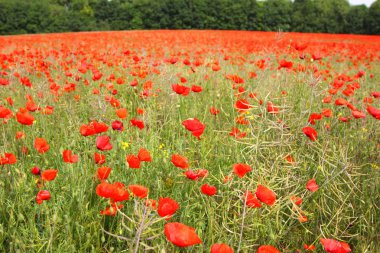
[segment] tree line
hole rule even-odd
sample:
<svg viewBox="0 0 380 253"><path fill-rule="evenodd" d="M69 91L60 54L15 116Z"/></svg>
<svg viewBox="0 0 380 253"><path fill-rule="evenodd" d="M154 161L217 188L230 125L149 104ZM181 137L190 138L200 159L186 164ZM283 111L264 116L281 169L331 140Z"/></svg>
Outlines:
<svg viewBox="0 0 380 253"><path fill-rule="evenodd" d="M369 8L365 5L351 6L347 0L220 0L10 0L0 0L0 35L35 33L65 32L74 31L117 30L150 29L210 29L233 30L284 31L365 34L380 34L380 0L375 1Z"/></svg>

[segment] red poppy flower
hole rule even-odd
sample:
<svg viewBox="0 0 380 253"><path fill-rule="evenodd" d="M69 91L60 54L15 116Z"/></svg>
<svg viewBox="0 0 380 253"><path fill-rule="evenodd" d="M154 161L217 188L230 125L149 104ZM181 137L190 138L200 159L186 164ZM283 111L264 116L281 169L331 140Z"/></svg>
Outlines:
<svg viewBox="0 0 380 253"><path fill-rule="evenodd" d="M50 148L50 147L47 142L44 138L36 138L34 144L34 146L37 151L42 154L43 153L47 152Z"/></svg>
<svg viewBox="0 0 380 253"><path fill-rule="evenodd" d="M366 117L365 113L364 113L360 111L355 110L353 111L352 112L352 116L357 119L360 118L364 118Z"/></svg>
<svg viewBox="0 0 380 253"><path fill-rule="evenodd" d="M292 196L291 199L291 201L295 204L299 206L301 205L303 201L301 197L296 196Z"/></svg>
<svg viewBox="0 0 380 253"><path fill-rule="evenodd" d="M114 184L111 184L107 182L101 182L96 188L96 194L101 197L108 198L114 201L115 202L119 202L127 200L129 200L129 192L125 189L125 185L119 182L115 182Z"/></svg>
<svg viewBox="0 0 380 253"><path fill-rule="evenodd" d="M13 116L11 115L13 115L11 110L5 107L0 105L0 118L9 118Z"/></svg>
<svg viewBox="0 0 380 253"><path fill-rule="evenodd" d="M339 98L335 100L335 105L340 106L347 105L348 103L348 101L342 98Z"/></svg>
<svg viewBox="0 0 380 253"><path fill-rule="evenodd" d="M97 177L98 175L99 180L105 180L107 179L109 175L112 170L111 168L107 167L100 167L99 169L98 167L97 173Z"/></svg>
<svg viewBox="0 0 380 253"><path fill-rule="evenodd" d="M200 122L197 118L190 118L182 122L182 126L183 124L187 130L191 131L193 136L198 137L196 138L200 139L200 137L203 133L205 128L205 125Z"/></svg>
<svg viewBox="0 0 380 253"><path fill-rule="evenodd" d="M116 120L112 122L112 126L111 124L113 130L124 131L122 130L124 129L123 122Z"/></svg>
<svg viewBox="0 0 380 253"><path fill-rule="evenodd" d="M193 92L197 93L202 92L202 86L192 85L191 90Z"/></svg>
<svg viewBox="0 0 380 253"><path fill-rule="evenodd" d="M176 93L183 96L187 96L190 92L190 88L186 86L177 84L173 84L172 86L172 90Z"/></svg>
<svg viewBox="0 0 380 253"><path fill-rule="evenodd" d="M105 209L100 211L101 216L102 215L111 216L115 216L117 214L117 210L122 208L124 206L121 204L117 205L116 203L112 203L110 206Z"/></svg>
<svg viewBox="0 0 380 253"><path fill-rule="evenodd" d="M313 125L315 124L315 120L319 120L322 119L322 115L317 113L312 113L309 118L308 121L309 123Z"/></svg>
<svg viewBox="0 0 380 253"><path fill-rule="evenodd" d="M256 197L262 202L270 206L271 206L275 203L276 199L276 194L270 189L262 185L258 185L258 186L255 193Z"/></svg>
<svg viewBox="0 0 380 253"><path fill-rule="evenodd" d="M130 120L131 124L134 126L138 127L140 130L144 128L145 126L143 121L135 119L131 119L133 120Z"/></svg>
<svg viewBox="0 0 380 253"><path fill-rule="evenodd" d="M140 168L140 160L137 156L130 154L131 155L127 155L126 160L127 161L130 168L136 168L136 169Z"/></svg>
<svg viewBox="0 0 380 253"><path fill-rule="evenodd" d="M272 102L268 102L267 105L267 109L268 113L274 114L278 114L279 112L279 111L278 107L273 104Z"/></svg>
<svg viewBox="0 0 380 253"><path fill-rule="evenodd" d="M245 203L248 207L257 208L258 208L262 207L261 203L259 201L256 196L249 191L247 190L244 195Z"/></svg>
<svg viewBox="0 0 380 253"><path fill-rule="evenodd" d="M318 190L319 188L319 186L317 184L315 179L314 178L310 180L309 180L306 185L306 187L309 191L314 192Z"/></svg>
<svg viewBox="0 0 380 253"><path fill-rule="evenodd" d="M293 63L289 61L287 61L284 59L283 59L279 62L279 66L278 69L284 68L289 69L291 69L293 65Z"/></svg>
<svg viewBox="0 0 380 253"><path fill-rule="evenodd" d="M351 252L350 246L346 243L344 242L340 242L333 239L329 239L321 238L320 241L326 251L330 253L346 253Z"/></svg>
<svg viewBox="0 0 380 253"><path fill-rule="evenodd" d="M160 217L167 217L166 220L169 220L174 213L179 209L179 204L174 200L170 198L159 198L158 209L159 210L157 210Z"/></svg>
<svg viewBox="0 0 380 253"><path fill-rule="evenodd" d="M18 122L24 125L32 125L34 121L34 117L33 116L29 114L27 110L23 108L20 108L18 112L16 113L16 117Z"/></svg>
<svg viewBox="0 0 380 253"><path fill-rule="evenodd" d="M150 155L149 151L143 148L141 148L138 154L138 157L140 161L151 162L152 162L152 159Z"/></svg>
<svg viewBox="0 0 380 253"><path fill-rule="evenodd" d="M198 236L196 233L194 228L190 227L178 222L173 222L165 225L164 230L164 232L168 241L179 247L186 247L202 243L202 241Z"/></svg>
<svg viewBox="0 0 380 253"><path fill-rule="evenodd" d="M95 121L91 121L88 125L82 125L80 128L80 133L84 136L89 136L105 132L108 130L108 126L104 123Z"/></svg>
<svg viewBox="0 0 380 253"><path fill-rule="evenodd" d="M210 112L212 115L216 115L220 113L220 110L216 109L213 107L210 108Z"/></svg>
<svg viewBox="0 0 380 253"><path fill-rule="evenodd" d="M317 138L317 133L315 129L311 127L307 126L302 129L302 130L305 135L308 136L311 141L315 141Z"/></svg>
<svg viewBox="0 0 380 253"><path fill-rule="evenodd" d="M39 168L36 166L32 168L31 171L32 174L37 176L40 175L40 171L41 172Z"/></svg>
<svg viewBox="0 0 380 253"><path fill-rule="evenodd" d="M51 196L49 191L45 190L41 190L37 193L36 197L36 201L38 204L42 204L44 200L50 200Z"/></svg>
<svg viewBox="0 0 380 253"><path fill-rule="evenodd" d="M376 107L369 106L368 105L366 109L367 111L367 112L373 116L375 118L379 120L380 120L380 109L374 108Z"/></svg>
<svg viewBox="0 0 380 253"><path fill-rule="evenodd" d="M51 181L55 179L57 175L58 171L59 170L53 169L48 169L50 170L46 170L41 173L41 178L46 181Z"/></svg>
<svg viewBox="0 0 380 253"><path fill-rule="evenodd" d="M310 245L304 244L303 246L306 251L314 251L315 249L315 245Z"/></svg>
<svg viewBox="0 0 380 253"><path fill-rule="evenodd" d="M253 106L245 99L241 99L237 101L236 100L235 107L237 109L239 110L237 111L244 111L249 109Z"/></svg>
<svg viewBox="0 0 380 253"><path fill-rule="evenodd" d="M184 173L187 178L191 180L197 180L199 177L197 173L192 170L188 170Z"/></svg>
<svg viewBox="0 0 380 253"><path fill-rule="evenodd" d="M210 196L212 196L216 194L217 190L218 189L214 186L208 185L209 184L205 184L201 186L201 190L203 194Z"/></svg>
<svg viewBox="0 0 380 253"><path fill-rule="evenodd" d="M250 172L252 169L249 165L245 164L238 163L240 164L234 164L233 166L233 170L236 175L238 175L238 177L242 178L244 177L246 173Z"/></svg>
<svg viewBox="0 0 380 253"><path fill-rule="evenodd" d="M64 150L63 153L63 158L64 162L69 163L76 163L78 160L78 155L73 155L71 150Z"/></svg>
<svg viewBox="0 0 380 253"><path fill-rule="evenodd" d="M102 150L100 151L105 151L113 149L112 148L112 144L110 142L110 137L108 136L98 136L96 139L96 143L97 149Z"/></svg>
<svg viewBox="0 0 380 253"><path fill-rule="evenodd" d="M16 156L14 154L10 153L4 153L4 156L0 155L0 165L11 164L15 164L17 161Z"/></svg>
<svg viewBox="0 0 380 253"><path fill-rule="evenodd" d="M234 250L226 244L222 243L220 244L214 244L211 246L210 253L234 253Z"/></svg>
<svg viewBox="0 0 380 253"><path fill-rule="evenodd" d="M95 163L101 165L105 163L106 161L106 156L104 154L100 154L95 152L94 155L94 157Z"/></svg>
<svg viewBox="0 0 380 253"><path fill-rule="evenodd" d="M22 139L20 138L25 138L26 136L27 135L23 132L19 131L16 132L16 138L15 136L16 140Z"/></svg>
<svg viewBox="0 0 380 253"><path fill-rule="evenodd" d="M126 118L128 113L127 114L127 109L125 108L121 108L116 110L116 114L120 119L124 119Z"/></svg>
<svg viewBox="0 0 380 253"><path fill-rule="evenodd" d="M333 113L334 112L330 109L323 109L321 114L325 117L332 117Z"/></svg>
<svg viewBox="0 0 380 253"><path fill-rule="evenodd" d="M233 127L230 133L228 134L231 136L235 137L236 139L240 139L245 137L247 133L245 132L240 132L240 131L237 127Z"/></svg>
<svg viewBox="0 0 380 253"><path fill-rule="evenodd" d="M259 247L257 251L257 253L279 253L281 252L274 247L269 245L263 245Z"/></svg>
<svg viewBox="0 0 380 253"><path fill-rule="evenodd" d="M137 197L142 198L146 198L148 194L149 190L149 189L143 186L139 185L129 185L128 187L130 191L132 191L133 194Z"/></svg>
<svg viewBox="0 0 380 253"><path fill-rule="evenodd" d="M189 166L189 164L187 158L178 154L173 154L172 157L171 161L175 166L183 169L187 169Z"/></svg>

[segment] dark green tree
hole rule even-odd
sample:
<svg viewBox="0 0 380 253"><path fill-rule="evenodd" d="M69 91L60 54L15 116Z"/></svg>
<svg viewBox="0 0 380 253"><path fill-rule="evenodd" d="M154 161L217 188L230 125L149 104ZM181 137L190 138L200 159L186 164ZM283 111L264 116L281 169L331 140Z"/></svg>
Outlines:
<svg viewBox="0 0 380 253"><path fill-rule="evenodd" d="M372 4L369 9L368 16L366 20L366 24L368 29L368 33L373 34L380 34L380 0L378 0L373 3Z"/></svg>

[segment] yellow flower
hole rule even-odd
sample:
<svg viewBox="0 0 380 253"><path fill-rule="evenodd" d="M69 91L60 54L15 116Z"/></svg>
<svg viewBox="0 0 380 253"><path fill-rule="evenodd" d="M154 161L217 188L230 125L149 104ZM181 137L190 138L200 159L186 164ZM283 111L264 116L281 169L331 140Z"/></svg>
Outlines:
<svg viewBox="0 0 380 253"><path fill-rule="evenodd" d="M121 142L122 149L125 150L127 148L129 148L129 143L127 142Z"/></svg>

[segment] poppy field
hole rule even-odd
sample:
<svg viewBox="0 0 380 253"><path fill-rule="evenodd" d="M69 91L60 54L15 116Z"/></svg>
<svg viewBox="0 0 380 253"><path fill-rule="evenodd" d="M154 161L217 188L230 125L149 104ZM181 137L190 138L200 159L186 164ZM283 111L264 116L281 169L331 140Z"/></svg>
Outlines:
<svg viewBox="0 0 380 253"><path fill-rule="evenodd" d="M350 252L376 252L380 246L380 36L374 36L228 31L129 31L10 36L0 37L0 243L0 252L256 252L260 253L313 252L345 253Z"/></svg>

